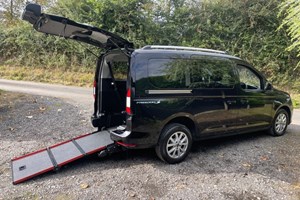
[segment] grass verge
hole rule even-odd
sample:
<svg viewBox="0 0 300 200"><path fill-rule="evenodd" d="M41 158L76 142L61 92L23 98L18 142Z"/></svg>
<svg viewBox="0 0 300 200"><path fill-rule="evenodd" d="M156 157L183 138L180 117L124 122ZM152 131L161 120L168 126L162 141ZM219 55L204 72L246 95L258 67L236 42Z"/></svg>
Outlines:
<svg viewBox="0 0 300 200"><path fill-rule="evenodd" d="M300 106L300 94L291 94L293 104L294 108L298 108L299 110Z"/></svg>
<svg viewBox="0 0 300 200"><path fill-rule="evenodd" d="M87 87L91 87L93 82L94 76L94 72L85 72L67 71L60 69L46 69L42 68L24 67L2 66L0 66L0 77L4 79L19 80L39 82L50 83L54 83L58 84L78 86Z"/></svg>

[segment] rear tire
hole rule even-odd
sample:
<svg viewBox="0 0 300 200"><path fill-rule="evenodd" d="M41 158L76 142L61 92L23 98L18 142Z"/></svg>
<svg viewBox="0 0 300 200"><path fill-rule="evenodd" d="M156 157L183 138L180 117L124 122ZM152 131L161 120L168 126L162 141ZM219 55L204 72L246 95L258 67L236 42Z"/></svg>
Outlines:
<svg viewBox="0 0 300 200"><path fill-rule="evenodd" d="M158 143L155 149L156 151L157 156L162 160L170 164L173 164L178 163L182 161L186 158L190 151L192 144L192 136L190 130L185 126L181 124L175 123L173 123L168 125L162 130L160 138Z"/></svg>
<svg viewBox="0 0 300 200"><path fill-rule="evenodd" d="M287 112L283 109L280 109L276 114L274 119L272 123L272 125L269 130L269 134L273 136L281 136L285 134L289 121L289 116Z"/></svg>

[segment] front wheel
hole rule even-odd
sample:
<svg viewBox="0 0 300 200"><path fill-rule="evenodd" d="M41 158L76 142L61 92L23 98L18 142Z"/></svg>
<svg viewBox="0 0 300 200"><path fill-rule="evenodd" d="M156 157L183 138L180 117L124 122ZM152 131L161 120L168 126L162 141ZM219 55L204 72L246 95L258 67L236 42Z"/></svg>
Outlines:
<svg viewBox="0 0 300 200"><path fill-rule="evenodd" d="M178 163L182 161L186 158L190 151L192 143L192 136L190 130L185 126L181 124L173 123L168 125L163 129L163 130L161 134L160 139L155 149L157 154L160 159L166 162L171 164Z"/></svg>
<svg viewBox="0 0 300 200"><path fill-rule="evenodd" d="M287 112L283 109L280 109L276 114L274 119L272 123L272 125L269 130L270 135L275 136L281 136L285 134L288 124L289 120L289 116Z"/></svg>

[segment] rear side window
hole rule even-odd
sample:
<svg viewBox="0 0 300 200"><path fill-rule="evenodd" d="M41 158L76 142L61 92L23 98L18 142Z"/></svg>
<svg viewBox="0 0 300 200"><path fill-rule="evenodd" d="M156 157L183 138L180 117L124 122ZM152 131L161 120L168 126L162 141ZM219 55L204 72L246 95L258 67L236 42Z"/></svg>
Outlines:
<svg viewBox="0 0 300 200"><path fill-rule="evenodd" d="M233 70L234 65L232 61L223 58L213 57L197 56L197 57L190 59L175 58L169 59L150 59L148 62L148 77L149 81L155 88L162 89L180 89L223 88L233 88L236 82L235 77Z"/></svg>

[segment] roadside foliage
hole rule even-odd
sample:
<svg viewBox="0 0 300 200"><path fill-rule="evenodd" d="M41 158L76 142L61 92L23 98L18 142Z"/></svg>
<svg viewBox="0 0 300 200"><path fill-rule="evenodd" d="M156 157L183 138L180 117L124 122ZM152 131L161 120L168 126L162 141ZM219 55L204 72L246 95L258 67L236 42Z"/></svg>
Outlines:
<svg viewBox="0 0 300 200"><path fill-rule="evenodd" d="M300 39L299 41L300 35L300 11L299 13L300 7L300 1L296 0L284 0L280 5L280 9L279 16L284 16L283 21L280 27L282 29L287 28L287 32L289 36L290 36L293 43L287 48L288 51L295 50L298 52L297 56L300 56ZM299 67L300 63L298 63L295 69Z"/></svg>
<svg viewBox="0 0 300 200"><path fill-rule="evenodd" d="M296 25L289 21L291 13L290 8L298 3L288 4L294 0L275 0L270 1L260 0L247 0L243 1L233 0L174 0L170 1L154 0L70 0L53 0L51 1L39 1L44 7L46 12L64 16L79 22L91 24L115 33L133 42L136 48L151 44L162 45L178 45L209 48L227 51L231 54L244 58L265 74L270 81L277 85L287 89L300 90L300 67L296 67L299 60L295 48L300 46L292 42L298 37L292 34L300 25ZM44 35L33 30L28 23L23 22L17 18L16 12L20 12L26 1L21 0L1 1L1 5L5 10L1 10L0 45L0 64L4 65L38 67L49 69L57 68L70 71L90 72L94 70L95 62L95 56L89 51L99 54L98 49L72 41L56 37ZM14 2L14 7L10 9L8 2ZM13 14L9 15L9 10L13 10Z"/></svg>

